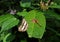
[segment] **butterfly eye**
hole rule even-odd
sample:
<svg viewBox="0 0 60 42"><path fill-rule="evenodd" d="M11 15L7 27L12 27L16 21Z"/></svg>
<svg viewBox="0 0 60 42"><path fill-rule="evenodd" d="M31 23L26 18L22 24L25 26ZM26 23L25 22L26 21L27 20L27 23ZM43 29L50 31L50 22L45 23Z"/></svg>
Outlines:
<svg viewBox="0 0 60 42"><path fill-rule="evenodd" d="M28 26L28 25L25 19L23 19L21 24L18 28L18 31L23 32L25 32L27 30Z"/></svg>

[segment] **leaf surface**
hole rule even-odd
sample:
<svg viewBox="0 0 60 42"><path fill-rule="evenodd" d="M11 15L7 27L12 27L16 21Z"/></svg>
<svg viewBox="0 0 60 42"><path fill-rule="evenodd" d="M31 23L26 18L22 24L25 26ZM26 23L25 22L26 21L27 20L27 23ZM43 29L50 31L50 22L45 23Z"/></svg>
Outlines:
<svg viewBox="0 0 60 42"><path fill-rule="evenodd" d="M45 31L46 22L45 17L42 12L40 12L36 10L33 10L29 12L25 17L26 20L28 24L28 28L27 32L29 37L42 38L43 35ZM38 21L38 23L34 23L34 21L33 23L34 19Z"/></svg>
<svg viewBox="0 0 60 42"><path fill-rule="evenodd" d="M15 18L11 18L7 20L2 23L1 33L3 31L4 31L8 30L15 26L19 23L19 20Z"/></svg>

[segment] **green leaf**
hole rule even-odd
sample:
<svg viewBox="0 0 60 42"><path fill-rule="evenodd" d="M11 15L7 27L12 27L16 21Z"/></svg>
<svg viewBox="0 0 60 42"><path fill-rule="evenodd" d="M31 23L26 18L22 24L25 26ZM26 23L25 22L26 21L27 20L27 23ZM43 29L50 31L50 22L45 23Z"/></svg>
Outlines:
<svg viewBox="0 0 60 42"><path fill-rule="evenodd" d="M6 40L8 37L9 35L10 37L11 33L9 33L4 37L3 42L8 42ZM10 41L9 40L9 42L10 42Z"/></svg>
<svg viewBox="0 0 60 42"><path fill-rule="evenodd" d="M21 12L17 12L17 15L22 16L24 16L28 14L28 12L24 10Z"/></svg>
<svg viewBox="0 0 60 42"><path fill-rule="evenodd" d="M15 18L11 18L3 22L1 32L4 31L11 29L13 27L18 24L19 20Z"/></svg>
<svg viewBox="0 0 60 42"><path fill-rule="evenodd" d="M60 5L52 5L48 7L52 8L56 8L60 9Z"/></svg>
<svg viewBox="0 0 60 42"><path fill-rule="evenodd" d="M28 28L27 32L29 37L39 38L43 38L42 37L45 31L46 22L45 17L42 12L40 12L36 10L33 10L29 12L25 17L26 20L28 24ZM38 24L33 22L32 20L35 19L38 21Z"/></svg>
<svg viewBox="0 0 60 42"><path fill-rule="evenodd" d="M15 17L9 14L5 14L7 15L1 15L0 18L0 26L1 26L3 22L9 19Z"/></svg>
<svg viewBox="0 0 60 42"><path fill-rule="evenodd" d="M51 3L49 7L52 8L56 8L60 9L60 5L57 5L59 4L52 2L54 3Z"/></svg>
<svg viewBox="0 0 60 42"><path fill-rule="evenodd" d="M0 41L1 41L5 38L8 33L9 33L11 34L10 35L10 37L9 35L7 39L6 37L6 41L12 41L15 37L15 35L10 33L10 31L11 33L11 30L8 31L2 32L0 36Z"/></svg>
<svg viewBox="0 0 60 42"><path fill-rule="evenodd" d="M3 39L5 36L4 32L0 34L0 41L3 40Z"/></svg>
<svg viewBox="0 0 60 42"><path fill-rule="evenodd" d="M6 32L2 32L0 35L0 41L4 39L4 37L11 31L4 31Z"/></svg>
<svg viewBox="0 0 60 42"><path fill-rule="evenodd" d="M7 37L6 40L8 42L10 42L15 39L15 35L9 34L11 35ZM5 35L5 37L6 37L6 36Z"/></svg>
<svg viewBox="0 0 60 42"><path fill-rule="evenodd" d="M29 2L20 2L21 7L27 7L27 8L31 6L31 3Z"/></svg>
<svg viewBox="0 0 60 42"><path fill-rule="evenodd" d="M60 4L60 0L53 0L53 2Z"/></svg>

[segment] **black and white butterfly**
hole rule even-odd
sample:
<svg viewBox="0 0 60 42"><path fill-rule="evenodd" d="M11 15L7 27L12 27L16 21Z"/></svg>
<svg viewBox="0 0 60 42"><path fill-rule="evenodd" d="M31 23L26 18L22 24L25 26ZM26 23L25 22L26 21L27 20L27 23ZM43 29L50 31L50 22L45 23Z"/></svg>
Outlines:
<svg viewBox="0 0 60 42"><path fill-rule="evenodd" d="M28 26L27 21L24 19L22 19L22 23L21 24L18 28L18 31L21 32L25 32L27 30Z"/></svg>

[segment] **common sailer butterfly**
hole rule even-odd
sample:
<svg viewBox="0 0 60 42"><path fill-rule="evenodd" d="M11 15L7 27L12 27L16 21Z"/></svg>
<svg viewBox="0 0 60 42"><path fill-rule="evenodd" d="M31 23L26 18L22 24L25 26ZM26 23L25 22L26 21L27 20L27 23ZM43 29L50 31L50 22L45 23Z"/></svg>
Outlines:
<svg viewBox="0 0 60 42"><path fill-rule="evenodd" d="M18 26L18 31L21 32L25 32L27 30L28 26L27 21L23 18L21 23L22 24Z"/></svg>

